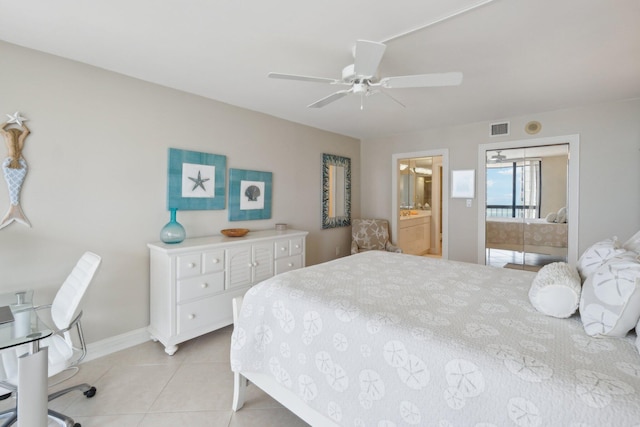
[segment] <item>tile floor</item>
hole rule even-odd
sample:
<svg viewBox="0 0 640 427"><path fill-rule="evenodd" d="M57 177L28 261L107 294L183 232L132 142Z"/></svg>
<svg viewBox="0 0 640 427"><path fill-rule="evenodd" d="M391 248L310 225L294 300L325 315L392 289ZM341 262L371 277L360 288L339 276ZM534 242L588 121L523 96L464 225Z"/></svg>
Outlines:
<svg viewBox="0 0 640 427"><path fill-rule="evenodd" d="M555 257L548 255L529 253L525 253L505 250L493 249L486 249L486 264L498 267L503 267L508 264L522 265L524 269L529 269L523 266L533 266L541 268L543 266L550 263L564 260L564 258Z"/></svg>
<svg viewBox="0 0 640 427"><path fill-rule="evenodd" d="M233 386L233 378L229 365L229 347L232 328L227 327L182 344L174 356L165 355L162 344L150 341L134 347L97 359L82 364L79 373L66 382L59 384L58 388L78 383L87 382L97 387L97 394L89 400L79 392L73 392L50 402L50 408L70 416L84 427L179 427L183 426L200 427L289 427L308 426L304 422L254 386L249 386L244 407L235 414L231 409ZM15 401L8 399L0 403L0 409L4 409ZM52 422L50 426L58 425Z"/></svg>

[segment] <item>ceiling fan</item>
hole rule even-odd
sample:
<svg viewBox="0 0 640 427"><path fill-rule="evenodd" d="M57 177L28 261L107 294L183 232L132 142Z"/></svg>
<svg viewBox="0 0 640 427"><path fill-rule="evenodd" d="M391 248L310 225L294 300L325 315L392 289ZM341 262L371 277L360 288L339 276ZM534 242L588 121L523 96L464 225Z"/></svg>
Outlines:
<svg viewBox="0 0 640 427"><path fill-rule="evenodd" d="M270 72L267 76L271 78L314 82L345 86L349 88L337 91L309 105L308 108L321 108L349 94L357 94L361 96L361 110L363 106L363 98L377 93L383 93L403 107L403 104L382 89L435 87L460 85L463 77L461 72L436 73L378 78L376 74L386 48L386 44L364 40L357 40L354 50L354 63L347 66L342 70L342 79L336 79Z"/></svg>
<svg viewBox="0 0 640 427"><path fill-rule="evenodd" d="M506 156L501 154L501 150L497 150L496 152L497 154L492 155L488 160L489 163L501 163L505 161L507 157Z"/></svg>

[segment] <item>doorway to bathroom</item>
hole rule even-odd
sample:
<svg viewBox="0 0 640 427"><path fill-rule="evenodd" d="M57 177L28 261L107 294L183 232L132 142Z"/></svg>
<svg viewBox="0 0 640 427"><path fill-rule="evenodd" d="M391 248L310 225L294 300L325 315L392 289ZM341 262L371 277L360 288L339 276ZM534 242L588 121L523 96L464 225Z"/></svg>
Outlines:
<svg viewBox="0 0 640 427"><path fill-rule="evenodd" d="M448 162L446 149L420 152L394 154L392 161L393 172L392 193L392 234L396 236L395 243L406 253L416 255L440 257L447 257L446 215L447 205L446 189L448 185L446 168Z"/></svg>

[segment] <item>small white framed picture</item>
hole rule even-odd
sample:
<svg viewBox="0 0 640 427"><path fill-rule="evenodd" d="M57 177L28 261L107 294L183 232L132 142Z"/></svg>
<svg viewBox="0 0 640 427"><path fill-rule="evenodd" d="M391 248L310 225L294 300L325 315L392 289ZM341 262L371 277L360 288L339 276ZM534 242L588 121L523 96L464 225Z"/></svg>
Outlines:
<svg viewBox="0 0 640 427"><path fill-rule="evenodd" d="M472 170L453 170L451 180L451 198L465 198L467 199L475 197L475 170L471 169Z"/></svg>

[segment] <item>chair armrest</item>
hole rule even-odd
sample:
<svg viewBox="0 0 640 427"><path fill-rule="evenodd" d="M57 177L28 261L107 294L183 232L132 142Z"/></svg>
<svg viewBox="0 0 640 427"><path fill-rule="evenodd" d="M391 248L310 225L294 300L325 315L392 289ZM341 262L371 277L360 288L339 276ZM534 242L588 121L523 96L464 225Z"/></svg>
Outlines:
<svg viewBox="0 0 640 427"><path fill-rule="evenodd" d="M351 246L351 254L355 254L359 253L359 249L356 242L353 240L352 239Z"/></svg>
<svg viewBox="0 0 640 427"><path fill-rule="evenodd" d="M52 306L52 304L47 304L45 305L40 305L32 307L33 310L36 311L44 309L50 309Z"/></svg>
<svg viewBox="0 0 640 427"><path fill-rule="evenodd" d="M385 250L389 252L402 253L402 249L396 246L389 242L388 241L385 245Z"/></svg>
<svg viewBox="0 0 640 427"><path fill-rule="evenodd" d="M41 321L47 325L53 332L55 334L62 334L69 331L78 324L80 320L83 313L84 312L80 311L77 316L73 319L67 327L62 329L57 329L52 321L52 325L49 325L49 322L41 319ZM32 309L35 311L47 309L51 310L52 304L47 304L45 305L34 306ZM52 320L50 317L48 320Z"/></svg>
<svg viewBox="0 0 640 427"><path fill-rule="evenodd" d="M79 322L83 313L84 312L80 311L77 316L73 319L67 327L59 330L53 330L54 334L59 334L67 332L71 330L71 328L76 326Z"/></svg>

